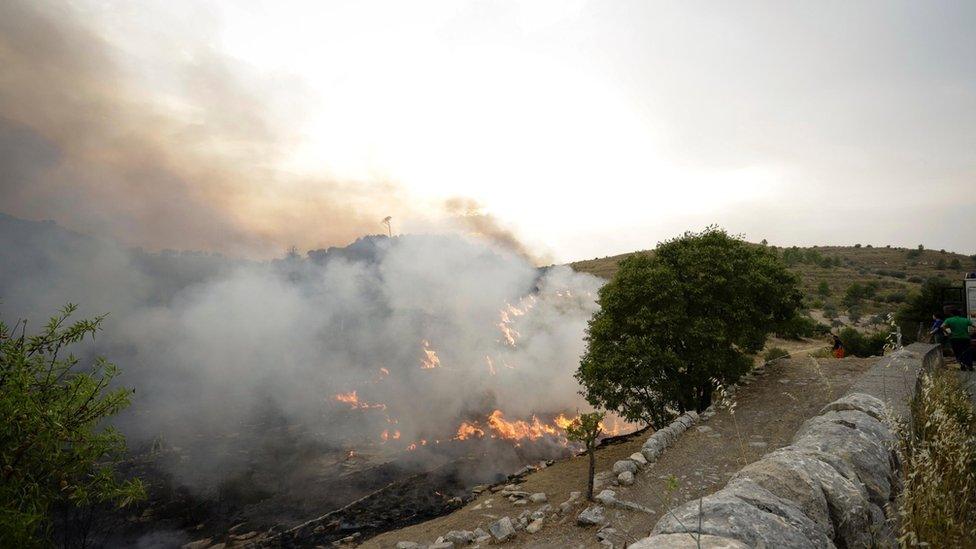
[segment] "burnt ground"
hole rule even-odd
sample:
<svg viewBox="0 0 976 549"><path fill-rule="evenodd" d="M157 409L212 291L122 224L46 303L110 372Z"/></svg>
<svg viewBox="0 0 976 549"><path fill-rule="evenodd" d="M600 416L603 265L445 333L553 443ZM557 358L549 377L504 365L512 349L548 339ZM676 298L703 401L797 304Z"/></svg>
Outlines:
<svg viewBox="0 0 976 549"><path fill-rule="evenodd" d="M781 360L769 365L751 384L741 387L735 398L734 414L724 408L708 421L689 430L652 465L639 474L635 486L614 488L619 499L637 502L652 510L652 515L614 509L608 510L607 519L628 541L644 538L664 512L688 500L721 488L736 471L770 451L788 444L802 422L818 413L822 406L846 393L852 385L877 359L846 358L841 360L804 357ZM452 514L380 535L363 543L360 547L386 549L394 547L397 541L406 540L428 543L451 530L472 530L479 526L484 528L502 516L517 517L522 511L540 506L517 507L497 495L485 492ZM526 477L521 489L530 492L545 492L554 506L568 499L571 491L585 491L586 459L579 457L562 461ZM575 513L554 522L548 521L539 533L532 535L521 532L511 546L524 547L601 547L595 536L596 530L577 527L575 521ZM597 456L597 471L610 469L615 461L640 450L646 435L600 450ZM677 488L669 495L667 485L672 475L677 481ZM781 345L777 345L802 349L805 344Z"/></svg>

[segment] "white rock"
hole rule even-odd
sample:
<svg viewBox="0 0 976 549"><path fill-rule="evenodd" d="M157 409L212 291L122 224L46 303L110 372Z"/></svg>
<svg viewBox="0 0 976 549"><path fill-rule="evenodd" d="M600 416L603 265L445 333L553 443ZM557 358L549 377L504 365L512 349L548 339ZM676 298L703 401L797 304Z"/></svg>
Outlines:
<svg viewBox="0 0 976 549"><path fill-rule="evenodd" d="M427 546L427 549L454 549L455 545L449 541L445 541L443 542L435 543Z"/></svg>
<svg viewBox="0 0 976 549"><path fill-rule="evenodd" d="M619 474L617 478L618 482L622 485L627 486L634 484L634 474L629 471L624 471Z"/></svg>
<svg viewBox="0 0 976 549"><path fill-rule="evenodd" d="M508 540L515 536L516 532L513 523L509 517L503 517L489 526L489 533L496 542L503 542Z"/></svg>
<svg viewBox="0 0 976 549"><path fill-rule="evenodd" d="M473 532L465 530L452 530L443 536L444 540L452 542L456 545L465 545L472 542L476 536Z"/></svg>
<svg viewBox="0 0 976 549"><path fill-rule="evenodd" d="M632 461L628 460L620 460L615 462L612 469L614 475L618 475L623 472L627 471L633 473L637 473L637 464Z"/></svg>
<svg viewBox="0 0 976 549"><path fill-rule="evenodd" d="M548 501L546 493L539 492L538 493L534 493L529 496L529 500L533 503L544 503Z"/></svg>
<svg viewBox="0 0 976 549"><path fill-rule="evenodd" d="M605 505L612 505L616 498L616 494L613 490L605 489L595 496L595 500Z"/></svg>
<svg viewBox="0 0 976 549"><path fill-rule="evenodd" d="M647 465L648 461L641 452L637 452L633 454L627 459L635 462L639 466L643 466Z"/></svg>
<svg viewBox="0 0 976 549"><path fill-rule="evenodd" d="M419 544L415 542L409 541L399 541L396 545L396 549L419 549Z"/></svg>
<svg viewBox="0 0 976 549"><path fill-rule="evenodd" d="M513 502L512 505L515 506L523 506L528 504L528 501L523 499L519 499L519 500Z"/></svg>
<svg viewBox="0 0 976 549"><path fill-rule="evenodd" d="M530 534L534 534L538 532L542 528L544 521L541 517L532 521L526 528L526 532Z"/></svg>
<svg viewBox="0 0 976 549"><path fill-rule="evenodd" d="M604 508L598 505L593 505L588 507L577 516L577 524L582 526L603 525L605 521Z"/></svg>

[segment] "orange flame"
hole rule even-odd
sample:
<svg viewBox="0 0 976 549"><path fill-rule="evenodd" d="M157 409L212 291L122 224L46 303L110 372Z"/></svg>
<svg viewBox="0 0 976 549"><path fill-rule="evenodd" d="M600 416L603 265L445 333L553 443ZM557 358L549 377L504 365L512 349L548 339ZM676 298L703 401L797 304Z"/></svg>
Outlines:
<svg viewBox="0 0 976 549"><path fill-rule="evenodd" d="M424 356L421 365L421 369L433 369L440 366L440 360L435 351L430 346L429 340L422 340Z"/></svg>
<svg viewBox="0 0 976 549"><path fill-rule="evenodd" d="M386 405L381 403L368 403L360 401L356 390L353 390L346 393L340 393L333 396L334 400L344 403L349 404L352 409L386 409Z"/></svg>
<svg viewBox="0 0 976 549"><path fill-rule="evenodd" d="M473 437L482 438L485 434L483 430L475 425L467 422L463 422L459 427L455 438L462 440L466 440Z"/></svg>
<svg viewBox="0 0 976 549"><path fill-rule="evenodd" d="M490 415L488 419L488 423L494 433L502 438L513 440L529 439L534 440L546 435L558 436L559 432L555 427L540 422L537 417L533 416L531 422L527 422L522 420L508 421L504 419L504 414L499 410L495 410Z"/></svg>

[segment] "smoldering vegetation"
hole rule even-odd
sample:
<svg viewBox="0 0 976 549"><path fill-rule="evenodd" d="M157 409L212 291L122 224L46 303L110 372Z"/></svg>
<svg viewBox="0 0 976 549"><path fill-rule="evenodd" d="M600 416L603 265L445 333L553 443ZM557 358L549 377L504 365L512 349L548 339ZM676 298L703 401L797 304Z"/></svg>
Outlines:
<svg viewBox="0 0 976 549"><path fill-rule="evenodd" d="M465 475L449 474L455 491L529 463L568 453L554 418L585 408L573 376L582 349L585 325L594 310L598 279L560 267L537 269L519 254L452 234L362 238L347 247L296 253L268 262L233 260L211 254L168 251L151 254L67 231L54 224L0 216L0 311L5 319L26 318L39 323L67 301L80 303L82 315L108 314L103 332L83 352L105 354L122 368L118 382L135 389L132 407L116 421L136 454L132 471L165 481L171 503L207 497L252 504L267 522L287 523L323 513L405 475L433 470L463 456L480 455L490 467L467 467Z"/></svg>

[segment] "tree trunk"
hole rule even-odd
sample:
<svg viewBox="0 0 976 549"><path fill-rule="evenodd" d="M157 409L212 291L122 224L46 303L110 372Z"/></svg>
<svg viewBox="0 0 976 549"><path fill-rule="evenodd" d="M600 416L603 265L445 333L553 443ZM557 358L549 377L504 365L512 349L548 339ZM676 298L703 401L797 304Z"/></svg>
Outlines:
<svg viewBox="0 0 976 549"><path fill-rule="evenodd" d="M594 479L595 473L595 453L593 447L588 447L587 450L589 458L588 475L587 499L591 501L593 500Z"/></svg>

